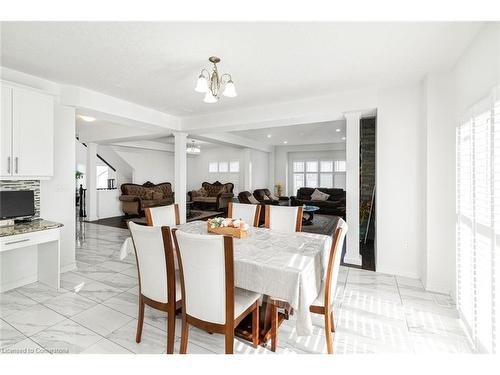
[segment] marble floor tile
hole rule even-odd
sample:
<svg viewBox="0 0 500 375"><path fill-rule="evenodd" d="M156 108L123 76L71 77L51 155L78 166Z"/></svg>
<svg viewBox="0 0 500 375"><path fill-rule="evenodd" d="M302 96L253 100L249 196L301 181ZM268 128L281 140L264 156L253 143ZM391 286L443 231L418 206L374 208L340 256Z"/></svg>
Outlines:
<svg viewBox="0 0 500 375"><path fill-rule="evenodd" d="M71 320L66 319L57 324L38 333L30 338L50 353L57 354L76 354L81 352L103 338L99 335Z"/></svg>
<svg viewBox="0 0 500 375"><path fill-rule="evenodd" d="M129 316L133 318L137 318L138 314L138 296L134 294L128 292L124 292L103 302L103 306L104 305L122 313Z"/></svg>
<svg viewBox="0 0 500 375"><path fill-rule="evenodd" d="M97 281L93 281L83 285L81 289L77 293L87 298L95 301L100 303L121 293L123 291L106 284Z"/></svg>
<svg viewBox="0 0 500 375"><path fill-rule="evenodd" d="M132 267L132 265L128 263L119 261L112 260L108 260L99 265L103 267L111 270L117 272L121 272Z"/></svg>
<svg viewBox="0 0 500 375"><path fill-rule="evenodd" d="M77 268L74 272L96 281L100 281L115 274L115 272L103 267L97 265L93 265L82 262L77 261L76 264Z"/></svg>
<svg viewBox="0 0 500 375"><path fill-rule="evenodd" d="M10 315L24 310L29 307L37 304L37 302L27 297L20 293L16 290L11 290L11 291L0 293L0 318L8 317Z"/></svg>
<svg viewBox="0 0 500 375"><path fill-rule="evenodd" d="M0 319L0 349L4 349L17 343L24 340L27 337L6 322Z"/></svg>
<svg viewBox="0 0 500 375"><path fill-rule="evenodd" d="M101 340L81 352L83 354L133 354L132 352L117 344L103 337Z"/></svg>
<svg viewBox="0 0 500 375"><path fill-rule="evenodd" d="M409 336L415 352L417 354L453 353L475 353L468 338L459 336L453 337L444 337L438 334L426 333L410 333Z"/></svg>
<svg viewBox="0 0 500 375"><path fill-rule="evenodd" d="M35 282L36 283L29 284L20 288L16 289L17 291L25 296L34 300L38 302L43 302L63 294L67 292L64 288L57 290L43 283Z"/></svg>
<svg viewBox="0 0 500 375"><path fill-rule="evenodd" d="M71 292L66 293L52 299L46 301L42 304L53 310L66 317L70 317L90 308L98 303L94 301L79 295L79 294Z"/></svg>
<svg viewBox="0 0 500 375"><path fill-rule="evenodd" d="M123 347L137 354L162 354L166 349L166 336L165 332L152 326L148 326L148 329L143 329L142 338L140 343L135 343L137 320L134 319L124 326L108 335L106 338Z"/></svg>
<svg viewBox="0 0 500 375"><path fill-rule="evenodd" d="M138 279L125 275L121 273L114 273L114 274L108 277L104 278L101 282L123 291L125 291L132 288L137 285L138 285Z"/></svg>
<svg viewBox="0 0 500 375"><path fill-rule="evenodd" d="M103 336L107 335L128 323L132 318L117 311L103 305L99 304L72 317L72 320L93 331Z"/></svg>
<svg viewBox="0 0 500 375"><path fill-rule="evenodd" d="M15 344L4 349L0 351L0 353L7 354L50 354L46 350L36 343L27 337L26 339L20 341Z"/></svg>
<svg viewBox="0 0 500 375"><path fill-rule="evenodd" d="M138 278L137 268L135 267L131 267L129 268L124 270L119 273L121 273L131 277Z"/></svg>
<svg viewBox="0 0 500 375"><path fill-rule="evenodd" d="M61 274L61 287L65 289L70 291L77 292L83 288L87 284L93 281L93 280L86 277L80 274L71 271Z"/></svg>
<svg viewBox="0 0 500 375"><path fill-rule="evenodd" d="M31 336L65 319L65 317L46 307L40 304L38 304L27 308L15 314L3 318L5 321L22 333L27 336Z"/></svg>

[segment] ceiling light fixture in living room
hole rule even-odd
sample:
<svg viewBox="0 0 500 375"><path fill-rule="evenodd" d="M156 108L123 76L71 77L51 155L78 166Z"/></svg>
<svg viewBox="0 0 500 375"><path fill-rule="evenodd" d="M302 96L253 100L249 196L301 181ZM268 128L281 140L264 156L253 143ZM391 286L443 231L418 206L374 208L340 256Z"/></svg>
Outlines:
<svg viewBox="0 0 500 375"><path fill-rule="evenodd" d="M196 92L205 93L204 102L207 103L215 103L219 100L221 88L223 90L222 95L229 97L236 97L237 95L234 83L230 74L225 73L220 76L216 64L220 62L220 57L213 56L208 59L213 64L212 73L211 73L205 68L201 70L195 89Z"/></svg>
<svg viewBox="0 0 500 375"><path fill-rule="evenodd" d="M188 144L190 143L187 144L186 152L189 154L196 154L196 155L201 153L201 149L200 146L195 144L195 140L192 140L192 143Z"/></svg>

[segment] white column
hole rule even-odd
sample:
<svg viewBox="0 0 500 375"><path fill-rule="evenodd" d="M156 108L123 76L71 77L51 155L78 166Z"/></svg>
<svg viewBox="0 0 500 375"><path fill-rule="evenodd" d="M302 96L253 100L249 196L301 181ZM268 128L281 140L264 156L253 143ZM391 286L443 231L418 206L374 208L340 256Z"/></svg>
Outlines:
<svg viewBox="0 0 500 375"><path fill-rule="evenodd" d="M268 188L273 192L274 192L275 178L275 146L272 146L272 151L268 153ZM283 193L285 193L284 190Z"/></svg>
<svg viewBox="0 0 500 375"><path fill-rule="evenodd" d="M87 214L86 220L89 221L98 220L97 211L97 190L96 186L97 180L97 173L96 169L97 161L97 144L93 143L87 143L86 168L86 216Z"/></svg>
<svg viewBox="0 0 500 375"><path fill-rule="evenodd" d="M243 150L243 163L244 179L244 183L241 190L243 191L247 191L252 192L252 175L251 154L251 149L247 148L246 148L244 149Z"/></svg>
<svg viewBox="0 0 500 375"><path fill-rule="evenodd" d="M175 179L174 183L175 199L175 203L177 203L179 207L180 220L181 224L186 222L186 206L187 184L187 156L186 151L187 137L188 133L174 132L175 144Z"/></svg>
<svg viewBox="0 0 500 375"><path fill-rule="evenodd" d="M346 238L346 252L344 262L349 264L362 265L361 257L359 251L359 191L360 187L359 170L360 134L360 122L361 112L349 112L344 114L346 119L346 219L348 226L348 230Z"/></svg>

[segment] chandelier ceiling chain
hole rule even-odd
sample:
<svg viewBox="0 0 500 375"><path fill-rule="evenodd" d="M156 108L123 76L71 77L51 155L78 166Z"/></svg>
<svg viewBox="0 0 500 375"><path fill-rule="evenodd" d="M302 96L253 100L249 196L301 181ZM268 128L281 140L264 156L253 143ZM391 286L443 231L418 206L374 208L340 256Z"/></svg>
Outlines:
<svg viewBox="0 0 500 375"><path fill-rule="evenodd" d="M203 68L200 73L195 90L196 92L205 93L204 102L209 103L216 103L219 99L221 90L222 88L222 95L228 97L236 97L237 95L234 83L231 74L227 73L220 75L216 64L221 61L219 57L212 56L208 59L213 65L211 74L207 69Z"/></svg>

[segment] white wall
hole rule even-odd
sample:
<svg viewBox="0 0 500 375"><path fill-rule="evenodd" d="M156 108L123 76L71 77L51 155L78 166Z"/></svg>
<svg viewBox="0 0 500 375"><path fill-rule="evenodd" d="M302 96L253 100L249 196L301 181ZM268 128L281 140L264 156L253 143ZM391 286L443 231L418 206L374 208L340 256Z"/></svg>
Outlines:
<svg viewBox="0 0 500 375"><path fill-rule="evenodd" d="M274 165L274 178L275 184L280 183L284 184L284 195L294 195L297 193L293 189L292 175L290 161L294 154L296 157L300 152L300 155L309 158L328 156L339 160L345 160L345 143L340 143L336 144L301 145L281 146L275 146Z"/></svg>
<svg viewBox="0 0 500 375"><path fill-rule="evenodd" d="M376 268L380 272L420 278L421 262L420 255L425 244L423 240L424 232L424 191L425 187L424 139L425 133L421 121L421 95L419 83L380 91L377 115L377 154L376 183L377 215Z"/></svg>
<svg viewBox="0 0 500 375"><path fill-rule="evenodd" d="M236 196L243 187L244 185L244 170L243 149L238 148L226 147L219 147L203 148L200 155L196 156L189 156L187 162L187 189L188 191L200 189L203 182L214 182L217 180L222 183L231 182L235 185L234 192ZM218 162L220 161L239 161L240 165L240 173L209 173L209 162Z"/></svg>
<svg viewBox="0 0 500 375"><path fill-rule="evenodd" d="M127 181L132 183L142 184L149 180L153 183L169 182L173 184L174 180L174 153L159 151L115 146L111 146L112 149L133 168L133 181Z"/></svg>
<svg viewBox="0 0 500 375"><path fill-rule="evenodd" d="M272 186L270 186L269 179L269 153L267 152L255 150L251 150L252 174L252 182L251 187L252 191L256 189L263 188L267 188L272 190Z"/></svg>
<svg viewBox="0 0 500 375"><path fill-rule="evenodd" d="M424 82L424 96L425 104L424 123L426 127L427 152L426 156L427 172L426 181L427 185L426 196L426 253L424 261L423 282L427 289L440 292L449 293L454 296L456 292L456 266L455 221L456 217L455 200L456 187L455 182L456 151L455 146L455 128L459 120L469 108L489 94L492 88L500 84L500 25L496 23L488 23L483 27L451 70L447 72L437 72L428 75Z"/></svg>
<svg viewBox="0 0 500 375"><path fill-rule="evenodd" d="M54 129L54 176L50 179L45 181L41 181L40 209L42 218L53 221L59 222L65 224L61 229L61 271L66 271L74 268L75 262L75 156L75 109L70 107L63 106L55 104Z"/></svg>

